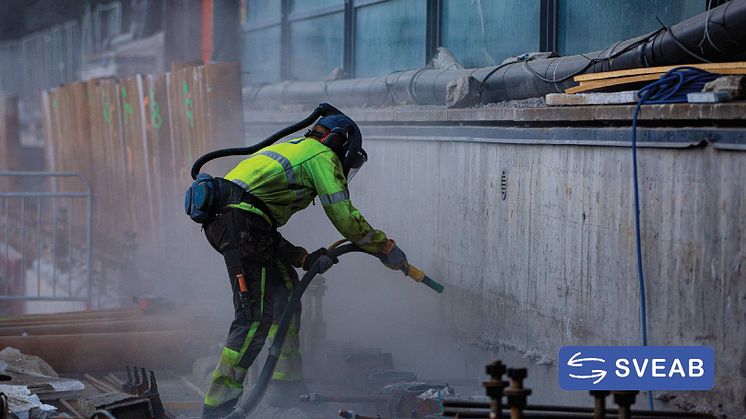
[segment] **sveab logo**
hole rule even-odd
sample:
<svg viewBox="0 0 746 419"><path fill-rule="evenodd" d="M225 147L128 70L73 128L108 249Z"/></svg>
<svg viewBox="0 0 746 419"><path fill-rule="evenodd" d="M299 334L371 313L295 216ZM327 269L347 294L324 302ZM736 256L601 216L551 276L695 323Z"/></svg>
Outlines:
<svg viewBox="0 0 746 419"><path fill-rule="evenodd" d="M686 346L672 347L658 346L575 346L561 348L559 355L559 377L560 387L565 390L710 390L714 384L714 353L711 347Z"/></svg>

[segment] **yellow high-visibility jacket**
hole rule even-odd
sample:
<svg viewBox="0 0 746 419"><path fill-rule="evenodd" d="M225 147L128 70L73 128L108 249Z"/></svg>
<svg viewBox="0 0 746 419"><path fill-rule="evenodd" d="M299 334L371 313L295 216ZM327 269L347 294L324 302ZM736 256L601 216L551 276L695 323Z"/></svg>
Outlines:
<svg viewBox="0 0 746 419"><path fill-rule="evenodd" d="M351 202L342 165L333 151L313 138L299 138L283 143L275 144L262 149L241 162L223 177L239 185L263 201L267 206L278 227L285 224L294 213L307 207L317 195L330 221L344 237L365 250L371 252L385 252L390 244L384 232L373 229ZM258 214L270 222L269 218L257 208L244 202L232 206Z"/></svg>

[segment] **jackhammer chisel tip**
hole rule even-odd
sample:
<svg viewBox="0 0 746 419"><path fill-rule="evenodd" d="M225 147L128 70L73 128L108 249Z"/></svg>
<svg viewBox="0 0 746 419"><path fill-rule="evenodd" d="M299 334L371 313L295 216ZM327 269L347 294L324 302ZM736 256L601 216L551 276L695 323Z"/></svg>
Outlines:
<svg viewBox="0 0 746 419"><path fill-rule="evenodd" d="M432 279L426 276L425 277L422 282L422 283L426 285L438 293L443 293L445 287Z"/></svg>

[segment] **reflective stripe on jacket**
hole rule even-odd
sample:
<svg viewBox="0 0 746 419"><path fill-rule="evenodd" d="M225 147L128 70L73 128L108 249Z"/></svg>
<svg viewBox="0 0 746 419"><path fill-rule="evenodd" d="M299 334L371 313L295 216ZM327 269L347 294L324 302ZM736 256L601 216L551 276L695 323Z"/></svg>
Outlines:
<svg viewBox="0 0 746 419"><path fill-rule="evenodd" d="M275 144L262 149L240 163L224 177L241 186L264 202L279 226L284 225L294 213L307 207L317 195L327 215L337 229L343 236L367 251L374 252L383 251L388 239L383 231L373 229L351 202L342 166L336 154L326 146L311 138L299 138L283 143ZM265 216L261 211L247 203L241 203L233 206Z"/></svg>

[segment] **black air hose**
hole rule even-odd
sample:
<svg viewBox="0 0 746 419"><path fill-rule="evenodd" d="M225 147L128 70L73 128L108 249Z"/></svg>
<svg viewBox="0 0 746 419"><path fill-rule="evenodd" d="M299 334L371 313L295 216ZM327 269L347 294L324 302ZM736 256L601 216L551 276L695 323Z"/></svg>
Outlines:
<svg viewBox="0 0 746 419"><path fill-rule="evenodd" d="M309 284L319 272L318 260L309 269L292 293L279 323L276 334L261 372L250 394L239 400L233 412L223 419L242 419L248 416L258 405L265 393L278 361L283 344L293 317L296 312L302 296ZM345 244L340 246L329 249L329 255L336 257L351 252L365 252L355 244Z"/></svg>
<svg viewBox="0 0 746 419"><path fill-rule="evenodd" d="M275 133L264 140L252 146L247 147L231 148L216 150L207 153L198 158L194 163L191 170L191 176L195 180L203 165L212 160L223 157L239 155L248 155L256 152L261 149L270 145L282 138L309 126L320 117L324 116L341 114L342 112L337 109L333 106L327 103L320 103L308 117Z"/></svg>

